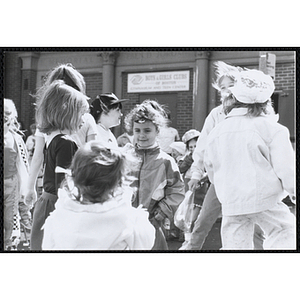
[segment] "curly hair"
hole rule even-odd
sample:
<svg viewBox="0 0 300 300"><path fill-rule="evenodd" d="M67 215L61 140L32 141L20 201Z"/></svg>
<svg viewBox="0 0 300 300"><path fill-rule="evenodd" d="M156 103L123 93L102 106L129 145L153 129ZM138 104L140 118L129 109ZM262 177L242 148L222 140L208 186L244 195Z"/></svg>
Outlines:
<svg viewBox="0 0 300 300"><path fill-rule="evenodd" d="M72 179L76 188L80 191L79 192L75 200L94 203L103 203L112 195L117 188L122 187L129 181L127 165L127 159L122 151L115 149L104 148L99 141L91 141L86 144L77 151L74 156L70 167Z"/></svg>
<svg viewBox="0 0 300 300"><path fill-rule="evenodd" d="M140 104L136 105L126 116L124 120L126 130L129 134L133 135L133 128L134 122L141 123L147 121L151 121L155 126L158 131L161 128L166 126L168 122L167 114L162 105L157 102L153 100L147 99Z"/></svg>

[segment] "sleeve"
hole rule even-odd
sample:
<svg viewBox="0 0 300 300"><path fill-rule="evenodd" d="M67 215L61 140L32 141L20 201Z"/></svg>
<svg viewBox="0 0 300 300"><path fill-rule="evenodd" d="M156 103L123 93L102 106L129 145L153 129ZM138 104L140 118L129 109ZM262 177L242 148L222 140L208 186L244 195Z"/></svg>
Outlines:
<svg viewBox="0 0 300 300"><path fill-rule="evenodd" d="M55 242L53 237L52 228L53 228L52 224L53 216L50 216L54 213L51 213L49 217L46 220L42 228L44 231L42 245L42 250L53 250L55 247Z"/></svg>
<svg viewBox="0 0 300 300"><path fill-rule="evenodd" d="M175 137L175 141L180 141L180 137L178 132L175 128L176 133Z"/></svg>
<svg viewBox="0 0 300 300"><path fill-rule="evenodd" d="M182 160L178 161L178 165L180 172L181 173L183 174L184 173L190 168L193 162L192 154L189 154L185 156Z"/></svg>
<svg viewBox="0 0 300 300"><path fill-rule="evenodd" d="M204 124L200 135L197 141L196 147L193 153L193 159L194 161L191 167L192 179L200 180L203 175L205 171L203 160L204 158L204 153L207 141L208 136L211 131L216 125L217 122L214 116L214 115L217 110L216 110L211 111L211 112L206 119Z"/></svg>
<svg viewBox="0 0 300 300"><path fill-rule="evenodd" d="M130 235L127 242L129 246L130 250L151 250L154 244L155 238L155 229L153 225L149 222L148 217L148 212L139 207L140 208L132 208L134 211L134 216L135 218L133 226L133 234L130 234Z"/></svg>
<svg viewBox="0 0 300 300"><path fill-rule="evenodd" d="M56 157L55 178L55 182L56 192L60 187L61 183L65 177L65 170L69 168L71 164L73 155L74 155L77 150L77 146L75 142L71 140L67 139L63 137L60 142L60 143L57 148Z"/></svg>
<svg viewBox="0 0 300 300"><path fill-rule="evenodd" d="M91 114L88 113L84 115L85 121L88 125L87 130L86 137L93 135L97 135L97 126L95 120Z"/></svg>
<svg viewBox="0 0 300 300"><path fill-rule="evenodd" d="M173 157L172 160L168 160L165 165L166 169L166 180L165 193L165 197L159 201L157 214L159 214L172 220L176 210L184 198L185 193L184 192L184 183L178 167L174 159L173 163Z"/></svg>
<svg viewBox="0 0 300 300"><path fill-rule="evenodd" d="M294 197L295 193L295 154L289 138L289 132L287 128L283 127L280 131L276 133L271 142L269 146L270 155L271 161L274 171L279 179L281 180L284 190L288 192L290 196Z"/></svg>

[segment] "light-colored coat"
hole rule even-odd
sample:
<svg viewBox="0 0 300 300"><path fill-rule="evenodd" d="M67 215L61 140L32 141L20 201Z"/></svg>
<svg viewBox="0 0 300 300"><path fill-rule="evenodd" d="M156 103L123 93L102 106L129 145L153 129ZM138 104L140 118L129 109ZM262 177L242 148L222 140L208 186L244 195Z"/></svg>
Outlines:
<svg viewBox="0 0 300 300"><path fill-rule="evenodd" d="M140 208L136 209L131 206L131 200L132 194L131 189L125 190L121 190L104 203L90 204L82 204L73 200L65 190L59 188L58 195L58 200L56 204L56 208L47 219L44 226L44 236L42 250L150 250L154 244L155 234L155 230L148 220L148 213Z"/></svg>
<svg viewBox="0 0 300 300"><path fill-rule="evenodd" d="M272 208L275 204L283 199L287 194L294 195L295 191L295 159L294 152L289 137L289 133L287 128L277 123L273 118L268 116L250 117L245 116L247 108L235 108L227 115L225 120L216 126L209 135L204 155L204 164L210 180L215 186L217 195L219 200L222 204L222 209L223 215L239 215L260 212Z"/></svg>

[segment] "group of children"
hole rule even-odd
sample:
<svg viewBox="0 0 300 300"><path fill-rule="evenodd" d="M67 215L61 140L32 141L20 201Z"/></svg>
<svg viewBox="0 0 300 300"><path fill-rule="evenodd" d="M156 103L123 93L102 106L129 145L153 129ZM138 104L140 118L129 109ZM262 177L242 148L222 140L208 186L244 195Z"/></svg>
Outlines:
<svg viewBox="0 0 300 300"><path fill-rule="evenodd" d="M182 250L200 248L213 223L222 211L222 239L223 249L253 249L253 236L264 236L264 249L293 249L295 245L295 219L281 201L285 191L294 196L294 155L286 128L280 125L269 116L270 98L274 90L273 79L259 71L244 70L219 63L217 67L217 79L214 85L221 91L222 105L210 113L201 132L193 129L184 134L181 142L176 141L171 144L172 156L163 151L158 142L159 132L169 124L167 114L163 106L153 100L147 100L135 106L126 116L124 122L129 143L120 148L110 128L120 125L122 104L126 99L119 99L112 93L100 95L90 104L85 92L85 82L81 74L69 65L62 65L51 71L45 83L37 93L36 114L37 133L35 139L35 147L30 166L27 161L28 154L17 133L11 125L12 116L16 111L11 100L5 100L4 172L5 182L5 249L9 250L11 246L12 215L16 210L16 199L22 199L30 207L34 206L30 250L168 250L164 227L167 220L172 222L177 209L189 188L194 194L193 224L191 235L187 235ZM44 167L42 195L37 200L36 179L43 163ZM200 239L199 234L205 226L204 233ZM205 180L207 171L210 183Z"/></svg>

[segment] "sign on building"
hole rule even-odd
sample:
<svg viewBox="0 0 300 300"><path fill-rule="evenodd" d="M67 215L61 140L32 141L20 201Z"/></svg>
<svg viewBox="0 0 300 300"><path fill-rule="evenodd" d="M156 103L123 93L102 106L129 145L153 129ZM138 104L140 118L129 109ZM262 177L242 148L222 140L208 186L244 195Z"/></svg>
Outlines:
<svg viewBox="0 0 300 300"><path fill-rule="evenodd" d="M260 55L259 65L259 69L264 72L264 73L270 75L274 80L275 78L276 58L276 55L271 53L265 52L261 52Z"/></svg>
<svg viewBox="0 0 300 300"><path fill-rule="evenodd" d="M158 72L142 73L136 73L128 74L128 81L127 92L130 93L156 92L175 91L189 91L189 85L190 73L187 69L187 71Z"/></svg>

